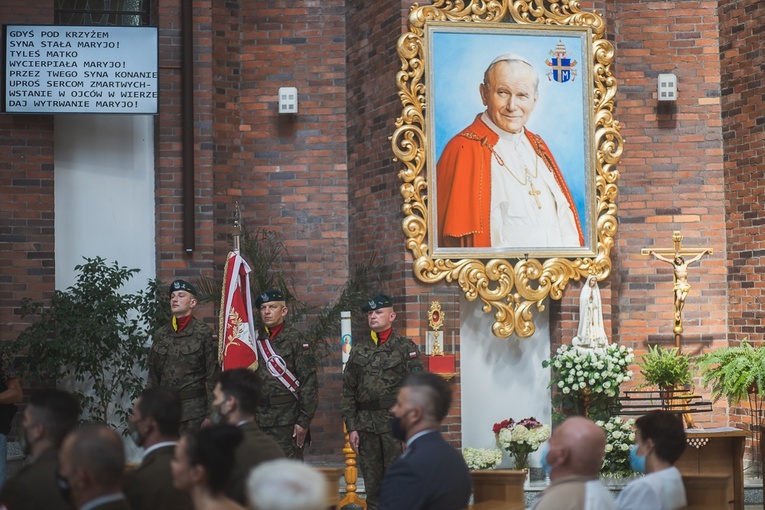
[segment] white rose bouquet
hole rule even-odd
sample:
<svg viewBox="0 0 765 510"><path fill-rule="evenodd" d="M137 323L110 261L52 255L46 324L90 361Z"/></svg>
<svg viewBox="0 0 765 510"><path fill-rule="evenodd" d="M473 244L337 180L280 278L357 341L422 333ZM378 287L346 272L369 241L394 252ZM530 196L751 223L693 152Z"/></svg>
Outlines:
<svg viewBox="0 0 765 510"><path fill-rule="evenodd" d="M528 417L516 422L512 419L505 420L494 424L493 429L498 446L506 450L514 457L516 469L525 469L529 468L528 459L529 454L537 450L550 436L550 426L542 424L532 417Z"/></svg>
<svg viewBox="0 0 765 510"><path fill-rule="evenodd" d="M552 398L554 406L563 410L571 410L589 417L607 412L608 408L619 395L619 385L632 379L634 373L628 368L635 358L632 349L622 345L610 344L605 347L588 350L580 350L567 345L561 345L552 359L541 362L544 368L551 367L553 371L550 386L556 388L559 393ZM584 409L580 409L580 405L584 405Z"/></svg>
<svg viewBox="0 0 765 510"><path fill-rule="evenodd" d="M481 448L463 447L462 453L467 465L470 470L478 470L493 469L501 463L502 457L502 452L498 449L487 449Z"/></svg>
<svg viewBox="0 0 765 510"><path fill-rule="evenodd" d="M632 475L633 471L630 466L630 450L633 445L635 440L634 425L635 420L631 419L623 420L618 417L613 417L606 421L596 421L597 425L604 429L606 436L606 444L603 465L601 469L601 475L610 476L616 478L623 478Z"/></svg>

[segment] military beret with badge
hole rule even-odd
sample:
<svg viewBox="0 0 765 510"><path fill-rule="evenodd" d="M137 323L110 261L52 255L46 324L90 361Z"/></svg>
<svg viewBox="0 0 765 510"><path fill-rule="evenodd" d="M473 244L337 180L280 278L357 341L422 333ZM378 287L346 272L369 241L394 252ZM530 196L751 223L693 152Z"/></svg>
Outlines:
<svg viewBox="0 0 765 510"><path fill-rule="evenodd" d="M184 280L179 280L172 281L172 284L170 285L168 293L171 297L173 292L180 291L185 291L197 297L197 292L194 286L188 282Z"/></svg>
<svg viewBox="0 0 765 510"><path fill-rule="evenodd" d="M278 289L270 289L258 295L255 301L255 305L258 309L265 303L276 301L285 301L285 298L282 292Z"/></svg>
<svg viewBox="0 0 765 510"><path fill-rule="evenodd" d="M393 301L391 297L387 295L383 294L377 294L368 300L362 307L362 312L367 312L393 306Z"/></svg>

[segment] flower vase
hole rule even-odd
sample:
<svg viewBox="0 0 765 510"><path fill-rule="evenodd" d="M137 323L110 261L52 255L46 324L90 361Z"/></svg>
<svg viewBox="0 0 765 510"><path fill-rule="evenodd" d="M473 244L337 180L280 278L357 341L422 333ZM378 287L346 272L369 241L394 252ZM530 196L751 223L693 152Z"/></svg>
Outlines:
<svg viewBox="0 0 765 510"><path fill-rule="evenodd" d="M527 451L522 453L513 453L514 461L514 469L519 470L524 470L529 471L529 463L528 458L529 454Z"/></svg>
<svg viewBox="0 0 765 510"><path fill-rule="evenodd" d="M524 486L524 490L528 490L530 487L530 469L528 468L524 468L525 474Z"/></svg>

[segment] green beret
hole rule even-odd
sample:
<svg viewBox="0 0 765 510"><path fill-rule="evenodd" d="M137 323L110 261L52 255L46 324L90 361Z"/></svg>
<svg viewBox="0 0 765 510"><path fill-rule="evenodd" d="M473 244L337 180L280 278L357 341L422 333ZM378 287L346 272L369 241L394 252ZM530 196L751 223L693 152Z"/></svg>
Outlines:
<svg viewBox="0 0 765 510"><path fill-rule="evenodd" d="M195 296L197 296L197 292L195 288L191 284L186 281L182 280L176 280L169 286L169 295L172 295L173 292L182 290L186 291Z"/></svg>
<svg viewBox="0 0 765 510"><path fill-rule="evenodd" d="M393 301L391 297L383 294L377 294L368 300L366 304L362 306L362 311L367 312L379 309L393 306Z"/></svg>
<svg viewBox="0 0 765 510"><path fill-rule="evenodd" d="M258 309L265 303L273 301L285 301L285 298L282 292L278 289L271 289L258 295L255 301L255 305Z"/></svg>

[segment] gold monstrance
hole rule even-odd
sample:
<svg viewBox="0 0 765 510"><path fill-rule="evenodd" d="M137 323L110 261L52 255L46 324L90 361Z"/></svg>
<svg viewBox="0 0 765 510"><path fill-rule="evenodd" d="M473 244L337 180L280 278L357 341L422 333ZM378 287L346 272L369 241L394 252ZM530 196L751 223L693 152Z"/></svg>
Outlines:
<svg viewBox="0 0 765 510"><path fill-rule="evenodd" d="M439 337L439 330L443 325L444 319L442 310L439 301L432 301L428 314L429 325L433 332L433 338L434 340L430 355L433 356L443 356L444 352L438 339Z"/></svg>

